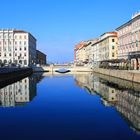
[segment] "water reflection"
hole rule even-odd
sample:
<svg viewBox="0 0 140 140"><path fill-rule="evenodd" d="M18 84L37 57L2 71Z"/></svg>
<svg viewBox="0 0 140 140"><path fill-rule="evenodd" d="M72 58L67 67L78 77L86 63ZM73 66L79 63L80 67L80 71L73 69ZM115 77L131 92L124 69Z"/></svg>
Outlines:
<svg viewBox="0 0 140 140"><path fill-rule="evenodd" d="M91 74L80 75L77 74L74 76L75 78L76 85L80 86L80 87L85 89L91 94L96 94L100 95L101 98L101 102L106 106L114 106L117 111L124 119L128 124L136 133L140 134L140 89L139 91L140 85L130 82L121 80L114 78L107 77L102 75L96 75L91 73Z"/></svg>
<svg viewBox="0 0 140 140"><path fill-rule="evenodd" d="M10 85L7 85L7 86L0 89L0 106L3 107L11 107L24 105L24 104L29 102L33 100L33 99L36 95L36 83L42 79L41 74L35 75L35 74L30 77L25 77L27 78L22 79L19 81Z"/></svg>

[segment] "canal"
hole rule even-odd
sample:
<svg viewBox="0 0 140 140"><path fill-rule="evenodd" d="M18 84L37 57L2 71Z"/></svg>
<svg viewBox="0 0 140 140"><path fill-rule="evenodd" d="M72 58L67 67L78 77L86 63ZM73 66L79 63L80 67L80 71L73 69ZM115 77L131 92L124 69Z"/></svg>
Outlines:
<svg viewBox="0 0 140 140"><path fill-rule="evenodd" d="M29 77L24 78L19 81L1 88L0 86L0 138L3 140L10 140L8 139L17 140L27 140L25 139L34 140L102 140L140 140L140 85L121 80L113 79L95 74L91 73L79 73L71 75L51 75L47 73L36 73Z"/></svg>

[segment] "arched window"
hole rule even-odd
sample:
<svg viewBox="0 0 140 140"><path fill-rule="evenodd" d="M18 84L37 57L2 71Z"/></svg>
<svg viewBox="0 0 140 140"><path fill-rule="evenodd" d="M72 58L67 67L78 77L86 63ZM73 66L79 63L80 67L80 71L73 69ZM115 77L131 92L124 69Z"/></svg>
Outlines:
<svg viewBox="0 0 140 140"><path fill-rule="evenodd" d="M22 64L22 60L19 60L19 63Z"/></svg>
<svg viewBox="0 0 140 140"><path fill-rule="evenodd" d="M24 64L27 65L27 60L24 60Z"/></svg>
<svg viewBox="0 0 140 140"><path fill-rule="evenodd" d="M4 60L4 64L8 63L7 62L7 60Z"/></svg>
<svg viewBox="0 0 140 140"><path fill-rule="evenodd" d="M12 62L11 58L9 61L9 64L13 63Z"/></svg>

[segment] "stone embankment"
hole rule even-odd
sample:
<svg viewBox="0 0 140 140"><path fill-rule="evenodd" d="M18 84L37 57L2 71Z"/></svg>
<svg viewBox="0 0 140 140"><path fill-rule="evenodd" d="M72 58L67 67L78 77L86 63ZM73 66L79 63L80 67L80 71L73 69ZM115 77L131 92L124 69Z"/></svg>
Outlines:
<svg viewBox="0 0 140 140"><path fill-rule="evenodd" d="M27 76L28 76L33 73L33 72L32 68L0 68L0 87L1 87L7 84L8 82L9 84L19 80Z"/></svg>
<svg viewBox="0 0 140 140"><path fill-rule="evenodd" d="M109 76L114 77L125 80L135 82L140 83L140 72L136 71L122 70L117 70L105 69L99 68L95 68L92 70L96 73L98 73Z"/></svg>

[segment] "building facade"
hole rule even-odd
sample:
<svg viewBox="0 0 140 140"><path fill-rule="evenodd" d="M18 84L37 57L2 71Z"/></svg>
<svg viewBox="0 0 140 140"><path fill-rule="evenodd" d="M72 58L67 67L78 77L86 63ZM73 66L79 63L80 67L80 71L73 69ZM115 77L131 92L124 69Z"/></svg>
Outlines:
<svg viewBox="0 0 140 140"><path fill-rule="evenodd" d="M86 55L88 64L91 65L93 64L93 46L91 46L99 40L97 39L91 39L93 40L89 40L87 45L86 46Z"/></svg>
<svg viewBox="0 0 140 140"><path fill-rule="evenodd" d="M37 64L44 65L46 64L46 54L45 54L38 50L36 50L37 62Z"/></svg>
<svg viewBox="0 0 140 140"><path fill-rule="evenodd" d="M119 58L118 57L118 48L117 50L118 46L117 48L118 43L117 34L116 32L106 32L108 33L103 33L105 34L101 35L99 42L98 40L99 46L99 61L110 60Z"/></svg>
<svg viewBox="0 0 140 140"><path fill-rule="evenodd" d="M99 67L102 62L105 61L117 59L118 55L117 46L118 41L117 37L117 33L115 32L108 32L106 33L105 33L99 37L98 41L93 44L92 43L93 57L93 66L95 67Z"/></svg>
<svg viewBox="0 0 140 140"><path fill-rule="evenodd" d="M85 62L86 56L86 51L85 50L87 42L83 41L81 42L75 46L74 51L74 60L76 64L83 64L84 60Z"/></svg>
<svg viewBox="0 0 140 140"><path fill-rule="evenodd" d="M31 101L36 95L36 83L32 77L28 78L29 77L25 78L17 82L0 89L0 106L5 107L12 107L20 105L24 105L26 103Z"/></svg>
<svg viewBox="0 0 140 140"><path fill-rule="evenodd" d="M92 44L97 41L97 39L94 39L90 40L81 42L75 46L74 51L74 58L76 59L74 59L76 63L88 64L92 64L93 56Z"/></svg>
<svg viewBox="0 0 140 140"><path fill-rule="evenodd" d="M129 60L131 62L131 66L135 69L139 69L140 59L140 12L135 14L134 14L131 19L132 20L130 20L122 25L116 29L118 33L118 58L123 59Z"/></svg>
<svg viewBox="0 0 140 140"><path fill-rule="evenodd" d="M9 64L17 64L21 66L31 66L36 64L36 39L29 33L25 31L19 30L0 30L0 63Z"/></svg>
<svg viewBox="0 0 140 140"><path fill-rule="evenodd" d="M89 64L89 66L99 67L100 63L103 61L109 60L113 60L118 58L118 43L117 32L107 32L100 36L99 39L94 39L80 43L75 47L75 60L78 62L83 62L87 64Z"/></svg>

